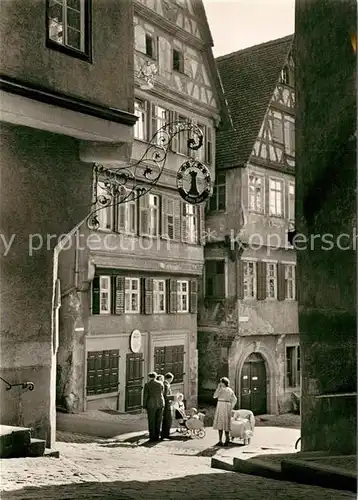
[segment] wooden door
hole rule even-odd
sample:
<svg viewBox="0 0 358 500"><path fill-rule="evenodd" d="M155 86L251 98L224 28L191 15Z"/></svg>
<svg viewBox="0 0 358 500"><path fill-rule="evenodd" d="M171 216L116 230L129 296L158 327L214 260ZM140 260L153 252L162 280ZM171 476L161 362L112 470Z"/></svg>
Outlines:
<svg viewBox="0 0 358 500"><path fill-rule="evenodd" d="M132 411L141 410L142 404L143 375L143 353L128 353L126 359L126 390L125 407L125 411Z"/></svg>
<svg viewBox="0 0 358 500"><path fill-rule="evenodd" d="M241 374L241 400L240 404L241 408L252 410L255 415L265 414L267 411L266 375L266 370L263 358L259 355L254 353L245 361Z"/></svg>

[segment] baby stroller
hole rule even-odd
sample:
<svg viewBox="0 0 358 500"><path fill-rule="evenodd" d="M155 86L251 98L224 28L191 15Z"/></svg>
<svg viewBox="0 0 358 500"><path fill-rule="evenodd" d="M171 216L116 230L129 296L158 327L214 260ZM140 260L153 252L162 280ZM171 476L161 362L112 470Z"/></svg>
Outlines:
<svg viewBox="0 0 358 500"><path fill-rule="evenodd" d="M186 437L199 438L205 438L206 432L204 426L204 422L205 414L198 412L194 409L192 411L190 416L185 415L177 410L175 410L175 417L178 423L177 432L181 434Z"/></svg>
<svg viewBox="0 0 358 500"><path fill-rule="evenodd" d="M255 421L254 415L252 411L243 409L241 410L235 410L232 412L231 425L231 439L233 440L237 438L244 441L244 445L250 444L251 439L254 435Z"/></svg>

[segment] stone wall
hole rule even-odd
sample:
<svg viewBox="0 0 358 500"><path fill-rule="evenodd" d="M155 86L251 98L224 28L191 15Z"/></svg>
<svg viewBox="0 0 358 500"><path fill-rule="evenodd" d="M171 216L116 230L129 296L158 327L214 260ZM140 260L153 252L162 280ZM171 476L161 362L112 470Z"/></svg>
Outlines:
<svg viewBox="0 0 358 500"><path fill-rule="evenodd" d="M351 39L357 28L355 1L302 0L296 3L296 25L295 48L296 72L296 169L296 228L303 236L297 241L299 320L302 367L302 445L304 450L331 450L337 452L354 453L356 448L356 250L356 133L356 56ZM308 244L301 243L305 237Z"/></svg>
<svg viewBox="0 0 358 500"><path fill-rule="evenodd" d="M60 236L69 231L88 213L91 196L92 169L89 164L80 163L78 155L78 142L73 139L28 128L3 125L1 131L2 142L1 151L1 233L2 237L1 266L1 376L12 383L31 381L36 385L32 392L16 387L7 392L1 381L1 423L34 427L34 437L47 438L49 444L54 443L55 415L55 365L56 339L53 334L53 327L54 249ZM7 253L4 243L13 242Z"/></svg>

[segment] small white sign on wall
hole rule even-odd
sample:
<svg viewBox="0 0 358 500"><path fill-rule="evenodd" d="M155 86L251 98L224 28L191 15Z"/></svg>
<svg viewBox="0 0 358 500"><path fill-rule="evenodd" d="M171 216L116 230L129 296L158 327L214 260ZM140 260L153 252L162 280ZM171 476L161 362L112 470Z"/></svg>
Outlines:
<svg viewBox="0 0 358 500"><path fill-rule="evenodd" d="M130 348L133 353L137 353L140 351L141 347L141 332L138 330L133 330L130 337Z"/></svg>

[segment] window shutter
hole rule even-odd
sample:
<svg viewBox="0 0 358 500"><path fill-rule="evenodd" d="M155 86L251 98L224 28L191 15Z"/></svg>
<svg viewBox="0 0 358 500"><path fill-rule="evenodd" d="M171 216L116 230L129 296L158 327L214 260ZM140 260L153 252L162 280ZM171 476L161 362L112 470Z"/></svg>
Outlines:
<svg viewBox="0 0 358 500"><path fill-rule="evenodd" d="M285 284L286 286L285 279L285 265L281 263L278 263L277 270L277 299L280 300L285 300L286 296L286 289Z"/></svg>
<svg viewBox="0 0 358 500"><path fill-rule="evenodd" d="M197 206L197 218L198 238L198 244L204 245L205 243L205 221L204 206L205 205L201 204Z"/></svg>
<svg viewBox="0 0 358 500"><path fill-rule="evenodd" d="M118 231L120 232L125 230L125 225L126 207L126 203L122 203L117 206L118 220Z"/></svg>
<svg viewBox="0 0 358 500"><path fill-rule="evenodd" d="M186 242L188 238L187 223L186 214L187 216L186 209L186 204L185 202L181 202L181 212L182 216L181 221L181 241Z"/></svg>
<svg viewBox="0 0 358 500"><path fill-rule="evenodd" d="M168 216L169 206L168 199L166 196L162 196L161 199L161 218L160 216L161 222L161 236L166 239L168 239Z"/></svg>
<svg viewBox="0 0 358 500"><path fill-rule="evenodd" d="M159 238L162 234L166 234L163 231L162 217L163 209L163 203L162 196L160 195L158 195L158 210L157 214L158 220L158 234Z"/></svg>
<svg viewBox="0 0 358 500"><path fill-rule="evenodd" d="M207 134L206 153L206 162L210 165L212 162L212 129L209 127L207 127Z"/></svg>
<svg viewBox="0 0 358 500"><path fill-rule="evenodd" d="M140 235L148 235L149 233L149 195L147 194L145 195L140 197L139 200L140 223L140 227L139 231Z"/></svg>
<svg viewBox="0 0 358 500"><path fill-rule="evenodd" d="M240 259L238 260L237 261L237 275L238 279L237 288L237 295L239 300L245 299L244 298L244 265L243 261Z"/></svg>
<svg viewBox="0 0 358 500"><path fill-rule="evenodd" d="M151 106L151 131L149 137L153 137L157 132L157 123L156 114L157 106L152 103ZM158 143L158 139L157 138L156 143Z"/></svg>
<svg viewBox="0 0 358 500"><path fill-rule="evenodd" d="M189 281L190 291L190 300L189 309L190 313L197 314L198 293L198 284L196 279Z"/></svg>
<svg viewBox="0 0 358 500"><path fill-rule="evenodd" d="M257 265L257 300L263 300L265 299L267 295L266 284L266 263L264 262L258 262Z"/></svg>
<svg viewBox="0 0 358 500"><path fill-rule="evenodd" d="M179 146L179 134L176 134L173 138L171 144L171 150L174 152L178 152ZM172 121L175 122L179 120L177 112L172 112Z"/></svg>
<svg viewBox="0 0 358 500"><path fill-rule="evenodd" d="M125 306L124 308L125 302L125 277L121 276L117 276L116 279L116 295L115 310L115 314L123 314L124 312Z"/></svg>
<svg viewBox="0 0 358 500"><path fill-rule="evenodd" d="M95 276L93 280L92 287L92 314L99 314L100 312L100 280L99 276Z"/></svg>
<svg viewBox="0 0 358 500"><path fill-rule="evenodd" d="M171 313L176 313L177 311L177 282L178 281L170 279L172 280L168 280L167 286L168 292L168 300L169 308L168 312Z"/></svg>
<svg viewBox="0 0 358 500"><path fill-rule="evenodd" d="M144 305L145 303L144 312L146 314L152 314L153 312L153 279L151 278L145 278L144 283Z"/></svg>
<svg viewBox="0 0 358 500"><path fill-rule="evenodd" d="M181 209L181 200L179 199L175 199L174 202L174 238L172 238L176 241L180 241L181 223L180 225Z"/></svg>

